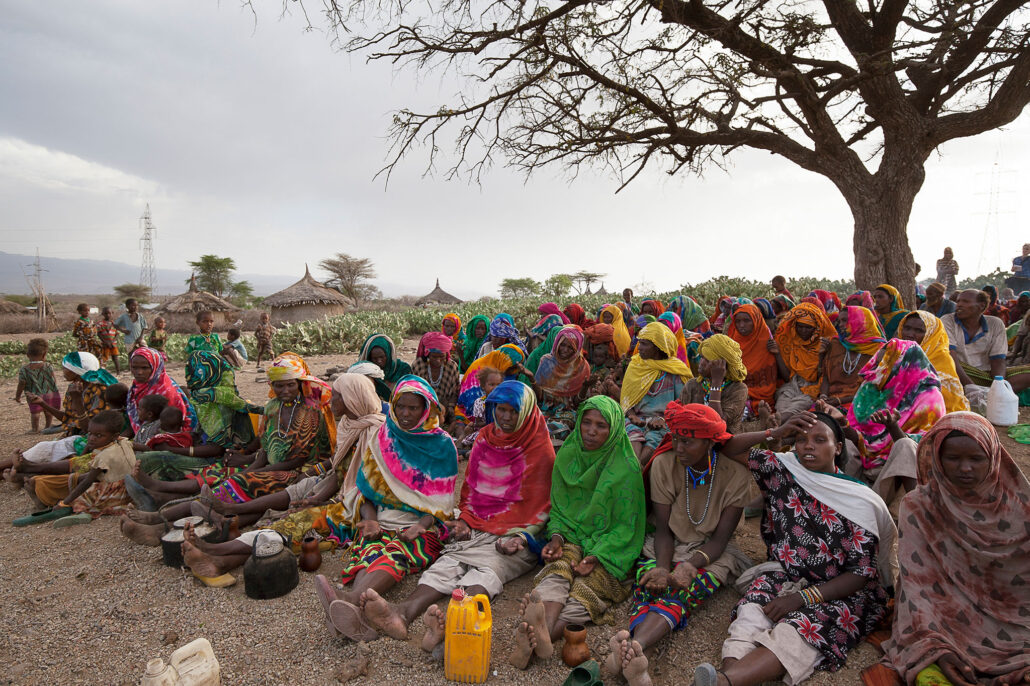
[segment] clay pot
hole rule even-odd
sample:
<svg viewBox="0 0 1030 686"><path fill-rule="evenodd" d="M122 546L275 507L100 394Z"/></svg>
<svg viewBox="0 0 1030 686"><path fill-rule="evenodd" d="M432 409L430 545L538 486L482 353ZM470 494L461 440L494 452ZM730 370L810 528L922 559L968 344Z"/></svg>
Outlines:
<svg viewBox="0 0 1030 686"><path fill-rule="evenodd" d="M574 624L569 624L564 630L564 644L562 650L562 658L565 664L570 667L575 667L591 658L591 650L586 642L587 632L585 626Z"/></svg>
<svg viewBox="0 0 1030 686"><path fill-rule="evenodd" d="M322 555L319 546L319 541L317 537L313 535L308 535L302 540L301 549L301 554L299 558L299 565L302 570L306 572L314 572L319 568L322 562Z"/></svg>

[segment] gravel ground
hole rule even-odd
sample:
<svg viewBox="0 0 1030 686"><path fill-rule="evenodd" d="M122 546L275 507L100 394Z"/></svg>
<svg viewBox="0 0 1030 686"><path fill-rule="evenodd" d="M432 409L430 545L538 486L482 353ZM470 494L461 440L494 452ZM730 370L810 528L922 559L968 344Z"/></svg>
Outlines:
<svg viewBox="0 0 1030 686"><path fill-rule="evenodd" d="M7 591L0 596L0 610L9 629L0 637L0 684L137 684L149 658L166 657L176 648L202 635L212 643L226 684L334 684L340 668L367 649L328 635L310 575L302 573L299 586L285 598L257 602L245 597L240 569L235 573L241 582L229 589L208 589L183 572L162 565L160 549L137 546L120 536L116 518L101 518L88 525L55 530L46 525L14 529L9 521L30 511L28 498L5 484L0 489L0 576ZM689 683L694 665L702 661L717 661L737 593L725 588L695 614L691 627L660 645L652 660L654 683L659 686ZM494 631L490 682L509 684L561 684L569 671L557 656L520 672L506 663L518 617L518 600L532 587L532 574L513 581L493 604ZM420 619L412 626L412 639L403 643L384 638L367 646L368 672L350 683L446 684L442 670L416 645L422 631ZM26 434L29 424L27 409L13 402L14 382L0 383L0 455L33 445L38 437ZM864 642L850 655L847 668L834 674L818 672L810 684L858 684L860 671L877 659L873 648ZM590 627L588 640L596 659L603 662L611 635L629 620L625 603L614 627ZM736 542L757 561L764 555L755 519L740 524ZM240 393L260 403L268 387L252 367L239 374ZM315 373L353 360L353 356L327 356L308 359ZM1030 466L1030 449L1002 438L1025 472ZM336 578L341 566L336 554L326 554L320 573ZM388 594L388 599L402 598L416 586L411 577ZM183 379L183 364L171 365L173 378ZM413 344L400 349L406 359L413 358ZM1030 413L1023 409L1021 419L1030 422ZM606 674L605 683L622 683Z"/></svg>

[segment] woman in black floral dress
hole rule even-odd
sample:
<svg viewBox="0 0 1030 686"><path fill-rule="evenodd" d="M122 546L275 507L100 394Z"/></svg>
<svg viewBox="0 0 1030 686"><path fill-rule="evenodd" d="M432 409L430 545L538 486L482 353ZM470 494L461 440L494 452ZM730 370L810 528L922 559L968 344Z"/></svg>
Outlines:
<svg viewBox="0 0 1030 686"><path fill-rule="evenodd" d="M816 669L835 671L843 665L849 651L885 617L889 588L893 586L894 575L891 554L898 533L885 504L868 486L841 473L836 463L843 449L843 436L837 423L825 414L804 412L771 433L778 437L795 432L795 449L787 454L748 448L766 437L761 433L741 434L725 445L724 454L748 465L761 490L765 505L761 529L770 561L743 573L737 587L751 579L733 614L734 619L723 647L722 670L705 663L695 670L695 686L744 686L779 679L790 685L802 682Z"/></svg>

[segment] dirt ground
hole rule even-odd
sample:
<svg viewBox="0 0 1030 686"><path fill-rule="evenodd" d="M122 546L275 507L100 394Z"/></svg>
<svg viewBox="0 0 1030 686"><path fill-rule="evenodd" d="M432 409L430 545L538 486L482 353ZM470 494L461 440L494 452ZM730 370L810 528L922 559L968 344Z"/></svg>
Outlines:
<svg viewBox="0 0 1030 686"><path fill-rule="evenodd" d="M333 684L342 665L359 654L359 646L328 634L310 576L302 572L299 586L287 596L271 601L253 601L244 594L241 570L237 570L238 585L225 590L205 588L184 572L162 565L160 549L134 545L120 535L116 518L101 518L87 525L55 530L46 525L14 529L9 522L30 511L29 499L6 484L0 487L0 573L5 592L0 595L0 611L8 628L0 638L0 684L137 684L149 659L163 656L201 635L210 641L219 660L224 684ZM695 665L702 661L717 661L737 593L731 588L721 590L696 613L689 628L661 644L651 662L655 686L689 683ZM569 672L557 655L522 672L506 664L518 615L518 600L532 587L532 574L510 583L492 605L494 626L490 683L503 684L561 684ZM350 683L445 684L442 668L417 647L423 626L420 619L412 627L412 639L403 643L384 638L369 645L368 674ZM0 455L33 445L39 437L28 434L29 420L27 407L13 403L14 381L0 382ZM859 672L878 658L873 648L864 642L849 657L847 668L834 674L818 671L809 684L860 684ZM590 627L588 641L596 660L603 663L611 635L629 621L626 603L618 610L616 626ZM736 541L757 563L764 555L755 520L746 520L737 528ZM267 384L252 365L238 375L241 394L259 403L267 396ZM308 358L316 374L354 359L353 355ZM1030 447L1002 439L1024 471L1030 470ZM328 554L319 572L335 579L341 567L337 554ZM387 595L388 599L402 598L413 589L417 580L410 578ZM183 380L182 363L170 365L173 378ZM400 351L405 360L413 358L414 346L405 344ZM605 684L623 683L620 679L605 675ZM1021 421L1030 421L1030 411L1022 410Z"/></svg>

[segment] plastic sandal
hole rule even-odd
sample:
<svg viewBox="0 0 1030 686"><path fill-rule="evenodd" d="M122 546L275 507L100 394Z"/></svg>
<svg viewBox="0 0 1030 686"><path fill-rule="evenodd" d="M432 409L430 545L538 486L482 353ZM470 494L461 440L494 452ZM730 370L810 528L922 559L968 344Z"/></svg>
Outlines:
<svg viewBox="0 0 1030 686"><path fill-rule="evenodd" d="M49 508L45 510L38 511L26 516L14 519L12 523L14 527L22 527L55 520L72 514L72 507L63 507L61 508Z"/></svg>
<svg viewBox="0 0 1030 686"><path fill-rule="evenodd" d="M695 686L718 686L718 672L713 665L707 663L703 663L695 668L694 681Z"/></svg>
<svg viewBox="0 0 1030 686"><path fill-rule="evenodd" d="M226 573L216 577L208 577L202 576L192 571L193 576L207 586L214 588L226 588L234 585L237 581L236 577L230 574Z"/></svg>
<svg viewBox="0 0 1030 686"><path fill-rule="evenodd" d="M572 669L567 679L563 682L563 686L602 686L603 684L599 677L600 665L595 661L591 659L586 661Z"/></svg>
<svg viewBox="0 0 1030 686"><path fill-rule="evenodd" d="M92 521L92 517L89 513L81 513L69 515L56 520L51 527L56 528L62 528L79 524L87 524Z"/></svg>

